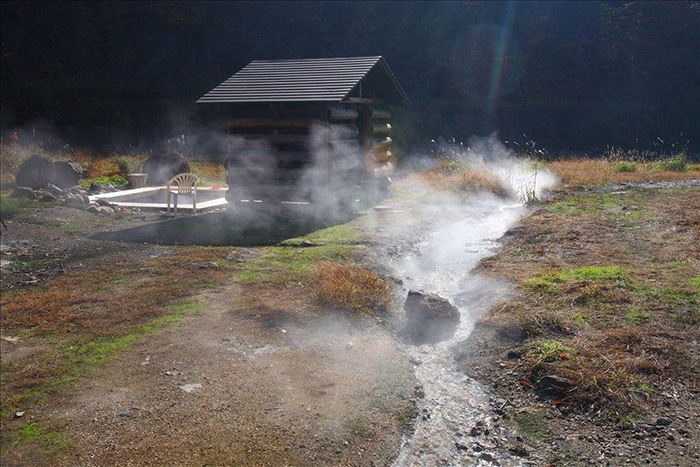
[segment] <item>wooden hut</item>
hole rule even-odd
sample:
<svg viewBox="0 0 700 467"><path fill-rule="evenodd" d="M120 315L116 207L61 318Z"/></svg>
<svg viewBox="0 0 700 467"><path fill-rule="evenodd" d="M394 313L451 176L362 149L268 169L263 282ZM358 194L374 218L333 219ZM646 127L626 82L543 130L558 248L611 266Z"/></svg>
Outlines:
<svg viewBox="0 0 700 467"><path fill-rule="evenodd" d="M230 204L241 202L322 202L352 197L351 189L376 177L385 177L391 170L389 106L411 104L382 56L343 58L278 60L255 60L199 99L198 103L219 105L226 114L228 186L227 199Z"/></svg>

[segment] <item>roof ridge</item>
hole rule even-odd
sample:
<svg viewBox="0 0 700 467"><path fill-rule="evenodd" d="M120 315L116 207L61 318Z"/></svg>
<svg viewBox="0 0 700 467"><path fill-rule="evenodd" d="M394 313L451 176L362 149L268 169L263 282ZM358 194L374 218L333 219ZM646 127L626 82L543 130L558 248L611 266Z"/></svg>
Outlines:
<svg viewBox="0 0 700 467"><path fill-rule="evenodd" d="M253 60L235 74L222 82L199 99L198 103L300 101L321 101L342 102L358 85L380 63L404 101L410 105L407 97L388 68L382 55L377 56L291 59L273 60Z"/></svg>
<svg viewBox="0 0 700 467"><path fill-rule="evenodd" d="M383 57L380 55L376 56L360 56L338 57L309 58L299 58L277 59L260 59L251 61L249 64L255 63L272 62L278 62L301 61L313 61L336 60L341 60L364 59L371 59L378 60Z"/></svg>

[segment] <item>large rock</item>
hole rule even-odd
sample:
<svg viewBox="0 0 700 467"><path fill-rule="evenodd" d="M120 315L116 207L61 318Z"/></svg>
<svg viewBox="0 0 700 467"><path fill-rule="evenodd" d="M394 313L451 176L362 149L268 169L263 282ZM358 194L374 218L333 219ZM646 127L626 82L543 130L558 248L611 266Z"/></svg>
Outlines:
<svg viewBox="0 0 700 467"><path fill-rule="evenodd" d="M59 161L54 163L55 172L52 183L60 188L66 188L78 185L79 181L83 175L83 171L78 163L67 161Z"/></svg>
<svg viewBox="0 0 700 467"><path fill-rule="evenodd" d="M143 172L149 174L148 181L148 185L163 185L176 175L190 171L189 165L187 160L181 153L171 150L155 151L144 164Z"/></svg>
<svg viewBox="0 0 700 467"><path fill-rule="evenodd" d="M405 331L412 341L417 344L441 342L453 336L460 321L460 314L457 308L447 300L435 294L431 294L420 291L410 290L404 306L407 322Z"/></svg>
<svg viewBox="0 0 700 467"><path fill-rule="evenodd" d="M16 187L16 188L10 197L13 198L19 198L36 199L37 197L33 189L29 187Z"/></svg>
<svg viewBox="0 0 700 467"><path fill-rule="evenodd" d="M38 189L44 187L53 180L55 173L55 167L53 162L39 154L35 154L22 163L18 171L15 182L16 186L26 187L30 187L34 189Z"/></svg>

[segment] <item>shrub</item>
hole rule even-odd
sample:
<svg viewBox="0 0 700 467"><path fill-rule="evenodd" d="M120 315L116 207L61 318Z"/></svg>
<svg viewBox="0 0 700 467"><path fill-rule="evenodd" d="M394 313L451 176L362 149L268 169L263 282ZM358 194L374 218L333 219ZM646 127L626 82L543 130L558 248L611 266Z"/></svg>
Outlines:
<svg viewBox="0 0 700 467"><path fill-rule="evenodd" d="M0 218L3 220L8 220L14 217L19 212L23 209L32 204L31 200L24 198L12 198L8 195L2 194L4 195L0 195Z"/></svg>
<svg viewBox="0 0 700 467"><path fill-rule="evenodd" d="M119 175L114 175L110 176L105 176L80 180L79 183L82 189L88 189L92 183L96 183L103 186L108 185L115 187L119 187L128 185L128 180Z"/></svg>
<svg viewBox="0 0 700 467"><path fill-rule="evenodd" d="M637 164L633 162L629 161L621 161L616 163L615 168L616 172L628 173L632 173L637 171Z"/></svg>
<svg viewBox="0 0 700 467"><path fill-rule="evenodd" d="M390 285L375 272L362 266L345 265L333 262L321 262L313 275L313 293L315 298L320 305L354 313L389 313L392 294Z"/></svg>
<svg viewBox="0 0 700 467"><path fill-rule="evenodd" d="M448 191L457 192L489 191L498 196L506 197L510 194L510 190L506 187L504 183L494 175L485 172L466 169L462 169L455 172L448 172L436 169L423 172L419 175L422 181L437 188Z"/></svg>
<svg viewBox="0 0 700 467"><path fill-rule="evenodd" d="M451 173L460 171L465 169L462 163L455 159L445 158L447 157L443 157L439 159L438 165L440 170L446 172Z"/></svg>
<svg viewBox="0 0 700 467"><path fill-rule="evenodd" d="M686 172L688 170L688 166L687 161L685 155L677 156L659 161L659 168L664 171L682 172Z"/></svg>

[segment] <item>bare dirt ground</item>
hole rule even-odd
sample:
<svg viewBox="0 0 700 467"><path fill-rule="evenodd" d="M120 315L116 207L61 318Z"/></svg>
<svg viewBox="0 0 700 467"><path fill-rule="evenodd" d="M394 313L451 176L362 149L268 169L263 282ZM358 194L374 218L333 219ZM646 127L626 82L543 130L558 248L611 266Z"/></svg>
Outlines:
<svg viewBox="0 0 700 467"><path fill-rule="evenodd" d="M377 325L359 325L333 317L300 324L294 315L281 311L250 316L236 311L232 304L241 290L235 283L197 297L206 304L203 312L170 329L137 342L132 351L104 370L102 377L84 382L57 404L48 416L65 427L76 446L62 461L64 465L175 465L368 465L384 456L389 458L400 436L391 410L400 409L406 396L402 379L411 378L392 338ZM187 393L188 385L202 385ZM404 424L412 419L408 412Z"/></svg>
<svg viewBox="0 0 700 467"><path fill-rule="evenodd" d="M198 236L219 218L203 216L204 227L185 218L172 221L156 215L103 217L65 208L44 208L21 215L3 235L4 256L13 262L3 270L3 465L173 465L382 465L391 460L414 417L412 366L389 328L373 318L352 318L316 308L295 273L318 259L348 257L369 240L355 239L352 231L329 232L329 239L314 233L318 247L301 249L296 246L263 248L177 246L193 224ZM265 246L310 230L307 226L291 228L287 225L275 232L228 230L226 241L234 245L247 245L251 239ZM125 228L164 241L167 245L121 242ZM259 261L264 254L273 254L273 262ZM169 222L182 226L169 230L161 225ZM158 235L170 231L171 239Z"/></svg>

